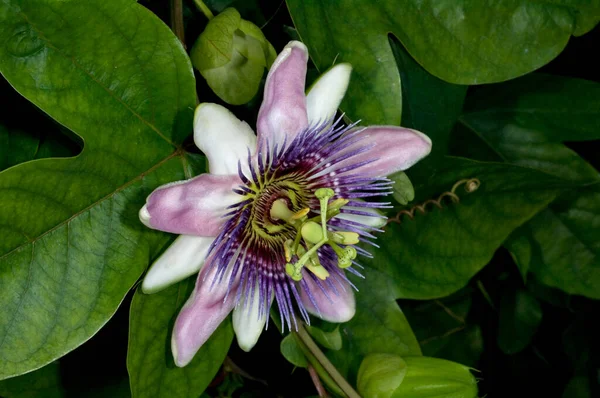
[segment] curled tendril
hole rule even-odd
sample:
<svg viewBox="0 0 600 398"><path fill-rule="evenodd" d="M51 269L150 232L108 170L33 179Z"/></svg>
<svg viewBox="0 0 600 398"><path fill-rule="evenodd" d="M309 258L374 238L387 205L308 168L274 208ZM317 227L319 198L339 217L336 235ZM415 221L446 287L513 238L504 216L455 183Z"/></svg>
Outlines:
<svg viewBox="0 0 600 398"><path fill-rule="evenodd" d="M407 210L401 210L393 217L388 219L388 223L392 222L401 223L402 216L404 215L408 216L411 220L414 219L415 213L417 210L422 214L427 214L427 205L433 205L440 209L443 209L442 202L445 198L449 198L454 203L460 203L460 198L455 191L460 187L464 185L464 189L465 193L471 193L477 190L481 184L480 180L476 178L472 178L468 179L463 179L458 181L452 186L451 190L443 193L436 199L430 199Z"/></svg>

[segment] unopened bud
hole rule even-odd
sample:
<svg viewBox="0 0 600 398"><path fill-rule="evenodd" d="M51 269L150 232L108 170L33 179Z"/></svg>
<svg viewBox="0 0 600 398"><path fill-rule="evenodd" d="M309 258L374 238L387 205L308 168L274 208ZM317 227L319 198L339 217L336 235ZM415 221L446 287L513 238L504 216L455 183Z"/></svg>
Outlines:
<svg viewBox="0 0 600 398"><path fill-rule="evenodd" d="M428 357L401 357L391 354L373 354L363 360L358 373L358 391L365 398L377 397L384 398L477 398L477 383L475 378L468 367L451 361Z"/></svg>

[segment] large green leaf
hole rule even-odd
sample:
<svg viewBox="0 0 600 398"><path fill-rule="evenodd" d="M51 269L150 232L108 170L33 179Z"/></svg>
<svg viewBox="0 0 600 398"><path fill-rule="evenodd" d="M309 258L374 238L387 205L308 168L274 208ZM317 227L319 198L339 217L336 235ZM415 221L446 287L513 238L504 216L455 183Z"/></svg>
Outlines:
<svg viewBox="0 0 600 398"><path fill-rule="evenodd" d="M133 397L148 398L156 397L183 398L199 396L207 387L221 366L233 339L233 331L230 318L222 323L196 355L190 364L183 368L176 367L173 361L171 350L171 333L175 318L194 287L193 278L188 279L161 292L150 295L143 294L138 288L136 292L131 306L129 344L127 363Z"/></svg>
<svg viewBox="0 0 600 398"><path fill-rule="evenodd" d="M22 130L10 130L1 124L0 125L0 171L1 171L17 164L34 159L38 151L40 143L39 137L33 136Z"/></svg>
<svg viewBox="0 0 600 398"><path fill-rule="evenodd" d="M17 166L0 173L0 274L0 378L10 377L38 368L71 350L90 338L113 314L126 293L144 270L165 235L150 231L139 223L137 212L151 189L162 183L184 178L181 153L176 146L188 132L195 100L194 81L190 63L181 45L161 21L132 0L103 1L95 0L60 2L51 1L5 0L0 6L0 71L16 90L56 120L83 138L85 145L81 155L71 159L41 159Z"/></svg>
<svg viewBox="0 0 600 398"><path fill-rule="evenodd" d="M466 101L464 114L460 118L460 122L479 136L503 159L509 162L542 170L566 179L581 181L593 181L600 178L597 171L570 149L563 145L563 141L578 141L600 139L600 84L584 80L541 74L534 74L503 84L488 86L479 90Z"/></svg>
<svg viewBox="0 0 600 398"><path fill-rule="evenodd" d="M435 161L439 155L447 155L450 133L462 111L463 104L468 86L451 84L444 81L428 73L408 54L406 50L395 38L391 38L390 42L400 74L402 83L402 126L415 129L426 133L433 142L432 152L423 162ZM417 165L422 166L423 161ZM350 96L349 101L354 99Z"/></svg>
<svg viewBox="0 0 600 398"><path fill-rule="evenodd" d="M0 396L7 398L62 398L66 396L65 392L61 386L59 368L58 363L52 363L40 369L25 375L6 380L0 381Z"/></svg>
<svg viewBox="0 0 600 398"><path fill-rule="evenodd" d="M589 1L565 0L544 1L522 0L495 1L491 0L415 0L366 2L359 0L322 1L318 0L287 0L290 13L301 38L308 46L313 60L319 69L325 70L335 62L349 62L355 67L349 90L350 99L343 102L342 107L350 116L359 117L370 123L387 123L398 124L401 106L400 89L400 77L386 36L391 32L398 38L410 53L427 71L447 81L462 84L480 84L507 80L527 73L544 65L561 52L572 34L583 34L600 20L600 2L596 0Z"/></svg>
<svg viewBox="0 0 600 398"><path fill-rule="evenodd" d="M15 165L31 160L52 157L68 157L76 154L73 147L75 145L65 142L69 140L52 133L46 135L42 137L29 131L18 129L10 129L0 124L0 171L4 170Z"/></svg>
<svg viewBox="0 0 600 398"><path fill-rule="evenodd" d="M600 84L583 80L545 75L531 75L505 84L483 88L468 100L461 123L485 141L500 158L510 162L539 169L573 181L600 181L600 173L561 142L600 139ZM514 233L506 244L513 254L522 273L532 272L544 283L573 294L580 294L600 299L600 248L598 244L600 212L600 188L592 186L567 194Z"/></svg>
<svg viewBox="0 0 600 398"><path fill-rule="evenodd" d="M391 221L386 228L386 232L376 241L382 248L374 250L375 260L364 261L364 265L378 270L386 275L398 298L428 299L440 297L453 293L466 285L470 278L489 262L495 251L513 230L528 220L552 201L565 182L549 175L525 168L497 163L484 163L455 158L446 158L444 168L436 171L429 179L418 180L416 185L417 203L436 198L462 179L477 178L481 184L478 190L467 194L461 186L455 192L460 198L459 204L445 199L441 210L432 204L428 204L426 215L416 211L413 220L403 214L400 224Z"/></svg>
<svg viewBox="0 0 600 398"><path fill-rule="evenodd" d="M64 157L73 156L80 152L81 144L73 142L71 135L63 133L60 126L19 94L0 75L0 91L2 95L0 99L0 171L30 160L51 157Z"/></svg>
<svg viewBox="0 0 600 398"><path fill-rule="evenodd" d="M561 198L516 231L506 243L507 248L512 252L520 269L534 273L539 281L549 286L556 287L568 293L582 295L600 300L600 219L600 184L587 188L580 188L576 192Z"/></svg>

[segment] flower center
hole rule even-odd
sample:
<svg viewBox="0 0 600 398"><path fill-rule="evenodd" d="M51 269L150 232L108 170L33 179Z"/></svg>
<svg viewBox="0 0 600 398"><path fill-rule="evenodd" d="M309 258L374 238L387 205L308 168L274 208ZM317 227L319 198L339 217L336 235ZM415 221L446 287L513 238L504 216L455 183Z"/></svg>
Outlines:
<svg viewBox="0 0 600 398"><path fill-rule="evenodd" d="M288 178L270 179L265 176L256 182L247 185L248 191L245 196L248 203L246 207L250 210L249 219L245 232L249 237L250 242L262 240L271 247L277 250L282 250L284 242L288 239L293 238L296 230L290 224L285 222L279 217L273 217L271 213L274 203L284 202L287 208L294 212L306 207L311 195L299 178Z"/></svg>

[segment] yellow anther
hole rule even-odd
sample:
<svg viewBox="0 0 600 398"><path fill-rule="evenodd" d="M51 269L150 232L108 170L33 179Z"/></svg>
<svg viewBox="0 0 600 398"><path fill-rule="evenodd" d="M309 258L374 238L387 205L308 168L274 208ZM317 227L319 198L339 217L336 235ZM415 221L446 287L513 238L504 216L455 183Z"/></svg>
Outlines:
<svg viewBox="0 0 600 398"><path fill-rule="evenodd" d="M349 201L348 199L338 198L328 204L328 209L327 207L328 212L333 211L337 211L347 204Z"/></svg>
<svg viewBox="0 0 600 398"><path fill-rule="evenodd" d="M310 208L305 208L297 212L291 217L293 220L297 220L302 218L304 217L310 212Z"/></svg>
<svg viewBox="0 0 600 398"><path fill-rule="evenodd" d="M339 231L331 234L331 237L334 242L341 244L347 245L351 245L358 244L359 242L359 236L358 234L354 232Z"/></svg>
<svg viewBox="0 0 600 398"><path fill-rule="evenodd" d="M316 264L316 265L310 262L306 264L306 268L309 270L321 280L325 280L330 275L328 271L321 265L320 264Z"/></svg>
<svg viewBox="0 0 600 398"><path fill-rule="evenodd" d="M286 262L290 262L292 258L293 254L292 252L293 242L291 239L288 239L284 244L284 250L285 254Z"/></svg>

